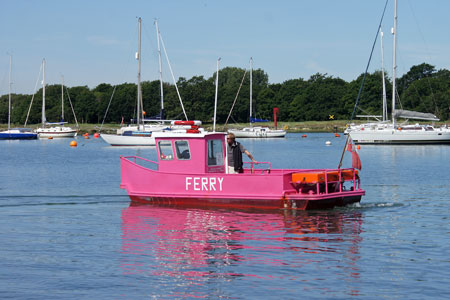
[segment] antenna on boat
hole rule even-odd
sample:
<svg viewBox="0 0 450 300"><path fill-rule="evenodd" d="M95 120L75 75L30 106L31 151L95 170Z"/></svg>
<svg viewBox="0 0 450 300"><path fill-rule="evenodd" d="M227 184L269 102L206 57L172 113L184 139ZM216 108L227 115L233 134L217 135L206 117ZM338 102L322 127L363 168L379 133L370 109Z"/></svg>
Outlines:
<svg viewBox="0 0 450 300"><path fill-rule="evenodd" d="M221 59L220 56L217 61L216 81L215 101L214 108L214 113L213 128L213 132L215 132L216 126L216 119L217 107L218 89L218 85L219 67L219 63Z"/></svg>

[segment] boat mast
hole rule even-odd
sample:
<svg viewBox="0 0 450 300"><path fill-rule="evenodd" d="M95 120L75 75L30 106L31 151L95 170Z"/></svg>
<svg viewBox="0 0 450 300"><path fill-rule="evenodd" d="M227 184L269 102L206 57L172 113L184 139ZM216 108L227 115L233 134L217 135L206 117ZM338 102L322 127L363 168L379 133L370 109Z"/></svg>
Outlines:
<svg viewBox="0 0 450 300"><path fill-rule="evenodd" d="M386 121L388 117L387 114L387 106L386 89L385 82L384 63L384 57L383 38L383 33L380 27L380 31L381 51L381 60L382 66L381 70L382 74L382 78L383 98L383 109L382 120L385 121Z"/></svg>
<svg viewBox="0 0 450 300"><path fill-rule="evenodd" d="M11 112L11 82L12 64L12 55L10 55L10 62L9 79L9 99L8 116L8 131L10 130Z"/></svg>
<svg viewBox="0 0 450 300"><path fill-rule="evenodd" d="M42 108L42 126L44 127L46 122L45 109L45 57L42 62L43 74L42 87L43 85Z"/></svg>
<svg viewBox="0 0 450 300"><path fill-rule="evenodd" d="M63 75L61 75L62 79L61 92L62 90L61 99L62 103L62 107L61 122L64 122L64 79Z"/></svg>
<svg viewBox="0 0 450 300"><path fill-rule="evenodd" d="M252 129L252 69L253 61L251 56L250 61L250 126Z"/></svg>
<svg viewBox="0 0 450 300"><path fill-rule="evenodd" d="M397 29L397 0L395 0L394 9L394 26L392 30L393 36L393 73L392 77L393 82L392 99L392 121L395 128L395 117L394 119L395 109L396 89L396 71L397 67L396 62L396 53L397 39L396 35Z"/></svg>
<svg viewBox="0 0 450 300"><path fill-rule="evenodd" d="M137 90L137 120L138 130L140 130L141 116L142 112L141 105L142 98L141 89L141 42L141 19L139 16L138 22L139 26L138 35L138 52L136 53L136 57L138 61L138 70L137 79L138 83Z"/></svg>
<svg viewBox="0 0 450 300"><path fill-rule="evenodd" d="M217 107L218 89L218 85L219 67L219 63L221 59L220 56L217 61L216 81L215 101L214 108L214 119L213 128L213 132L215 132L216 126L216 121Z"/></svg>
<svg viewBox="0 0 450 300"><path fill-rule="evenodd" d="M161 50L160 45L160 34L157 20L155 20L155 21L157 36L158 53L159 57L159 68L160 82L160 86L161 104L160 120L164 119L164 102L163 87L162 68Z"/></svg>

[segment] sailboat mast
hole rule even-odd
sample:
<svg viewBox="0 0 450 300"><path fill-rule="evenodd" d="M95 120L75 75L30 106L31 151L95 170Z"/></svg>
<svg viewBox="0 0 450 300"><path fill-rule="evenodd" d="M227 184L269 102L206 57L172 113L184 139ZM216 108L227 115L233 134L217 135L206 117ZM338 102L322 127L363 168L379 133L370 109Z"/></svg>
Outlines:
<svg viewBox="0 0 450 300"><path fill-rule="evenodd" d="M396 53L397 39L396 35L397 31L397 0L395 0L394 9L394 26L392 30L393 36L393 72L392 79L393 83L392 98L392 120L394 127L395 125L395 120L394 116L395 112L396 86L396 72L397 68L396 61Z"/></svg>
<svg viewBox="0 0 450 300"><path fill-rule="evenodd" d="M388 117L387 114L387 106L386 89L385 82L384 63L384 57L383 38L383 33L380 27L380 31L381 51L381 62L382 66L381 70L382 74L382 78L383 98L383 107L382 120L385 121L386 121Z"/></svg>
<svg viewBox="0 0 450 300"><path fill-rule="evenodd" d="M8 131L10 130L11 114L11 82L12 64L12 55L10 55L10 62L9 79L9 99L8 116Z"/></svg>
<svg viewBox="0 0 450 300"><path fill-rule="evenodd" d="M162 120L164 117L164 102L163 87L162 68L161 48L160 47L160 34L157 20L155 20L156 29L157 35L157 41L159 60L159 69L160 81L160 85L161 105L161 111L160 116Z"/></svg>
<svg viewBox="0 0 450 300"><path fill-rule="evenodd" d="M44 127L46 122L45 109L45 57L42 62L43 73L42 88L43 86L42 105L42 126Z"/></svg>
<svg viewBox="0 0 450 300"><path fill-rule="evenodd" d="M61 78L62 77L61 94L62 110L61 118L61 122L64 122L64 78L62 74Z"/></svg>
<svg viewBox="0 0 450 300"><path fill-rule="evenodd" d="M252 75L253 61L251 56L250 61L250 127L252 127Z"/></svg>
<svg viewBox="0 0 450 300"><path fill-rule="evenodd" d="M136 55L136 57L138 61L138 70L137 79L138 83L137 90L137 118L138 130L140 127L142 110L140 105L141 105L141 54L141 19L139 16L138 22L139 26L138 35L138 51Z"/></svg>

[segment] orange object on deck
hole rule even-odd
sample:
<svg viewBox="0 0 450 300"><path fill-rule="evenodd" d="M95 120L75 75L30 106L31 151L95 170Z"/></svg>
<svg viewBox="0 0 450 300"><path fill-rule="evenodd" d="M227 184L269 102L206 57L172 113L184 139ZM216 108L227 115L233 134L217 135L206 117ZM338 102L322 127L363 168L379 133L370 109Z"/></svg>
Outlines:
<svg viewBox="0 0 450 300"><path fill-rule="evenodd" d="M292 176L292 182L299 183L301 182L306 183L310 183L325 182L325 172L307 172L303 173L293 173ZM329 171L331 172L326 172L327 176L327 181L339 181L339 171ZM345 180L352 180L353 178L353 171L351 170L342 170L341 173L341 177ZM356 177L358 177L358 172L356 169L355 172Z"/></svg>
<svg viewBox="0 0 450 300"><path fill-rule="evenodd" d="M314 183L320 182L324 182L324 178L325 178L324 172L307 172L305 173L293 173L292 176L292 181L295 182Z"/></svg>

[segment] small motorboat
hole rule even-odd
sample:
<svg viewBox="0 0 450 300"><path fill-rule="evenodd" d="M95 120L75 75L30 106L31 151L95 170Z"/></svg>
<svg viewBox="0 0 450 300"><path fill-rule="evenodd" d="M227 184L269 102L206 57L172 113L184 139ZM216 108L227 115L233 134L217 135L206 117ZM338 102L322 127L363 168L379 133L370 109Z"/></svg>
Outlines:
<svg viewBox="0 0 450 300"><path fill-rule="evenodd" d="M244 163L244 172L239 174L228 174L228 146L225 132L202 132L194 133L154 133L158 162L135 156L121 156L121 188L126 189L133 203L164 204L180 206L192 206L239 208L278 209L295 209L302 210L331 208L359 202L366 192L360 188L359 172L355 168L325 169L272 169L270 162Z"/></svg>

